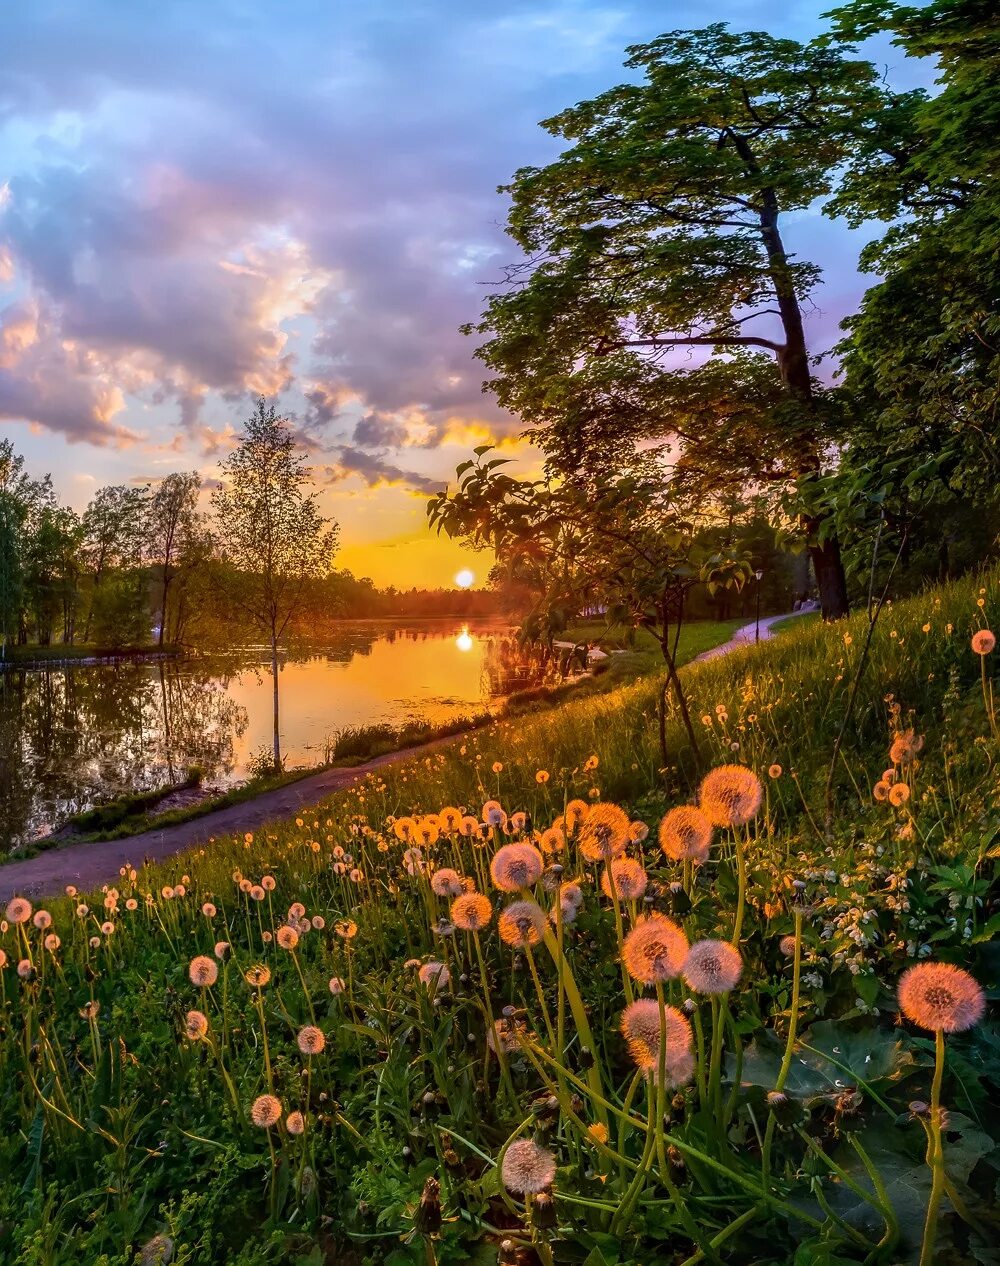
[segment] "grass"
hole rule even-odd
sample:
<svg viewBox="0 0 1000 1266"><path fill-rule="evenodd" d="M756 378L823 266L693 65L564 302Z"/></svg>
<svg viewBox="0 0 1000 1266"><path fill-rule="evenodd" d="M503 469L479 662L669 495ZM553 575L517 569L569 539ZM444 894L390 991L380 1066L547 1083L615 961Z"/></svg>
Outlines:
<svg viewBox="0 0 1000 1266"><path fill-rule="evenodd" d="M989 1021L942 1040L897 1017L896 981L911 962L958 962L990 989L998 986L999 818L991 670L968 646L972 630L1000 621L997 574L890 606L877 629L835 772L830 830L824 824L829 762L864 645L864 616L833 627L807 622L775 640L684 670L698 725L702 769L738 761L760 775L763 801L745 828L718 830L704 865L675 862L658 849L656 828L665 810L691 801L700 771L673 715L664 768L654 721L659 679L646 676L533 715L507 717L418 758L381 769L300 818L123 876L113 891L46 902L52 925L8 924L0 1033L0 1261L119 1266L152 1259L168 1239L175 1263L441 1263L510 1261L827 1266L988 1261L994 1227L1000 1039ZM658 993L638 980L646 961L626 937L643 910L674 920L687 938L737 942L743 977L732 993L707 997L672 976ZM619 899L588 854L587 825L558 834L572 802L620 804L635 829L629 855L646 870L648 904ZM503 892L488 867L500 845L530 831L564 871L520 875L531 891ZM460 912L430 884L430 867L464 874L492 904L492 920L477 934L454 930ZM665 1048L653 1023L652 1069L642 1072L646 1038L627 1047L619 1030L630 996L671 1020L681 1046ZM911 729L924 737L918 759L893 766L908 795L874 799L893 738ZM533 907L496 924L510 899L553 905L553 889L571 878L581 887L535 941ZM457 834L445 805L479 812L488 800L503 802L511 835L489 826ZM527 1159L553 1180L554 1205L518 1184L528 1139ZM217 963L200 985L188 969L199 954ZM930 1195L943 1172L951 1191L937 1216ZM271 1100L280 1101L276 1125L257 1126Z"/></svg>

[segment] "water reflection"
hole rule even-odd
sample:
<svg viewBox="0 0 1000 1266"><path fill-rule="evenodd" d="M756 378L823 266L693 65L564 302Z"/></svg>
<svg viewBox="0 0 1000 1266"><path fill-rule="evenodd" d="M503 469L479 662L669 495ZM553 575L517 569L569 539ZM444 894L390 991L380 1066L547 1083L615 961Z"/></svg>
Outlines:
<svg viewBox="0 0 1000 1266"><path fill-rule="evenodd" d="M200 766L209 784L224 786L244 778L255 754L270 744L271 686L267 651L252 646L183 662L54 667L0 672L0 851L9 851L99 800L180 780L191 765ZM488 623L456 626L440 623L391 629L374 624L348 625L323 646L301 648L283 657L280 676L282 730L287 766L318 763L331 736L339 729L381 721L398 724L416 715L435 724L475 711L525 682L523 658L506 627Z"/></svg>

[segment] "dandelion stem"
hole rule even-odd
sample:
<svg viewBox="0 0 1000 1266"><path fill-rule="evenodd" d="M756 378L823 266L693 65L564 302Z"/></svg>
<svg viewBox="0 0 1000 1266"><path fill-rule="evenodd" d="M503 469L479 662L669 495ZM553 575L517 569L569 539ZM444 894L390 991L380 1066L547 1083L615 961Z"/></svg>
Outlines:
<svg viewBox="0 0 1000 1266"><path fill-rule="evenodd" d="M945 1061L945 1042L943 1029L935 1029L935 1066L932 1084L926 1160L931 1169L932 1184L926 1212L919 1266L932 1266L933 1261L939 1208L944 1191L945 1177L941 1114L941 1092Z"/></svg>

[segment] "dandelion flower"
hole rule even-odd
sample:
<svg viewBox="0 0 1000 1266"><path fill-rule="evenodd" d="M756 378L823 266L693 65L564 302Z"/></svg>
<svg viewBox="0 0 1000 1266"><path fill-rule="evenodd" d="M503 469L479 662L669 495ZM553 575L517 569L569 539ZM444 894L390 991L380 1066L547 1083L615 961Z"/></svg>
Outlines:
<svg viewBox="0 0 1000 1266"><path fill-rule="evenodd" d="M61 940L59 936L53 933L49 933L44 939L44 948L50 952L54 952L61 946Z"/></svg>
<svg viewBox="0 0 1000 1266"><path fill-rule="evenodd" d="M434 893L441 897L454 897L460 895L464 890L464 883L462 878L454 868L443 867L433 873L431 880L431 887Z"/></svg>
<svg viewBox="0 0 1000 1266"><path fill-rule="evenodd" d="M781 777L783 771L781 764L775 763L768 768L768 774L771 779L777 779Z"/></svg>
<svg viewBox="0 0 1000 1266"><path fill-rule="evenodd" d="M507 1190L516 1194L537 1194L549 1188L554 1180L556 1171L556 1161L553 1153L528 1139L520 1139L510 1144L506 1149L501 1168L502 1181Z"/></svg>
<svg viewBox="0 0 1000 1266"><path fill-rule="evenodd" d="M297 1044L302 1054L309 1056L317 1055L324 1049L326 1042L324 1035L320 1029L313 1025L306 1025L299 1032L297 1036Z"/></svg>
<svg viewBox="0 0 1000 1266"><path fill-rule="evenodd" d="M251 1108L251 1118L254 1124L261 1128L270 1128L278 1122L282 1114L282 1106L278 1098L270 1094L265 1094L258 1097L254 1102Z"/></svg>
<svg viewBox="0 0 1000 1266"><path fill-rule="evenodd" d="M487 802L483 805L481 814L482 820L487 826L495 828L502 827L506 822L507 815L498 801L492 800Z"/></svg>
<svg viewBox="0 0 1000 1266"><path fill-rule="evenodd" d="M189 1010L186 1015L185 1022L186 1036L192 1040L199 1040L204 1038L207 1034L209 1026L208 1020L204 1013L198 1010Z"/></svg>
<svg viewBox="0 0 1000 1266"><path fill-rule="evenodd" d="M453 834L458 832L460 828L463 816L460 810L450 806L441 809L439 815L440 824L442 830L449 834Z"/></svg>
<svg viewBox="0 0 1000 1266"><path fill-rule="evenodd" d="M538 838L538 844L543 854L550 855L562 852L565 847L565 835L562 829L554 825L541 832Z"/></svg>
<svg viewBox="0 0 1000 1266"><path fill-rule="evenodd" d="M358 925L352 919L342 919L334 923L334 930L337 935L346 940L350 940L356 936L358 931Z"/></svg>
<svg viewBox="0 0 1000 1266"><path fill-rule="evenodd" d="M299 942L299 935L297 931L289 925L286 924L278 928L275 938L279 947L290 951L295 949Z"/></svg>
<svg viewBox="0 0 1000 1266"><path fill-rule="evenodd" d="M13 897L6 906L6 917L12 924L19 924L27 922L32 912L32 903L25 898L21 897Z"/></svg>
<svg viewBox="0 0 1000 1266"><path fill-rule="evenodd" d="M592 754L584 763L583 768L584 772L591 772L598 767L599 759L596 754Z"/></svg>
<svg viewBox="0 0 1000 1266"><path fill-rule="evenodd" d="M702 781L699 798L701 808L713 825L720 827L737 827L745 824L755 817L761 805L762 791L760 780L753 771L744 766L731 764L717 767L709 772Z"/></svg>
<svg viewBox="0 0 1000 1266"><path fill-rule="evenodd" d="M692 1032L689 1020L676 1008L665 1005L663 1019L666 1026L661 1029L660 1006L655 998L636 999L623 1010L620 1026L631 1056L637 1067L646 1071L658 1068L661 1048L664 1044L665 1063L669 1069L690 1054L692 1046Z"/></svg>
<svg viewBox="0 0 1000 1266"><path fill-rule="evenodd" d="M548 771L540 769L536 772L535 779L539 785L544 785L548 783L550 779L550 775Z"/></svg>
<svg viewBox="0 0 1000 1266"><path fill-rule="evenodd" d="M256 964L248 968L245 973L245 980L253 987L262 988L268 984L271 978L271 973L269 968L263 964Z"/></svg>
<svg viewBox="0 0 1000 1266"><path fill-rule="evenodd" d="M707 860L713 829L709 818L697 807L684 805L671 809L661 821L658 834L661 849L667 857L673 860L692 860L700 864Z"/></svg>
<svg viewBox="0 0 1000 1266"><path fill-rule="evenodd" d="M889 798L889 794L892 789L892 785L886 779L881 779L874 784L872 790L873 798L878 802L884 802Z"/></svg>
<svg viewBox="0 0 1000 1266"><path fill-rule="evenodd" d="M622 854L628 844L631 822L627 813L619 806L611 802L597 804L590 808L580 827L579 846L582 855L590 862L605 861Z"/></svg>
<svg viewBox="0 0 1000 1266"><path fill-rule="evenodd" d="M501 847L493 857L490 868L493 881L496 887L505 892L516 892L533 886L541 876L544 866L544 860L539 850L530 844L522 842L509 844Z"/></svg>
<svg viewBox="0 0 1000 1266"><path fill-rule="evenodd" d="M44 930L51 926L52 920L52 916L47 910L39 909L34 915L32 921L35 927L40 930Z"/></svg>
<svg viewBox="0 0 1000 1266"><path fill-rule="evenodd" d="M601 877L601 888L603 893L610 898L632 901L640 900L645 892L648 880L647 873L639 861L626 857L618 857L608 863Z"/></svg>
<svg viewBox="0 0 1000 1266"><path fill-rule="evenodd" d="M520 948L537 944L542 940L545 928L545 915L536 902L530 900L514 901L502 911L498 919L498 931L504 942L513 947Z"/></svg>
<svg viewBox="0 0 1000 1266"><path fill-rule="evenodd" d="M295 1110L287 1116L285 1124L288 1134L292 1136L299 1136L304 1132L305 1126L305 1119L301 1111Z"/></svg>
<svg viewBox="0 0 1000 1266"><path fill-rule="evenodd" d="M200 987L212 986L216 982L218 975L218 967L217 962L205 955L199 955L192 960L189 967L189 976L193 984Z"/></svg>
<svg viewBox="0 0 1000 1266"><path fill-rule="evenodd" d="M996 637L989 629L981 629L974 634L971 641L971 648L977 654L984 656L992 652L996 645Z"/></svg>
<svg viewBox="0 0 1000 1266"><path fill-rule="evenodd" d="M587 1134L590 1139L596 1143L601 1144L606 1144L608 1140L609 1135L607 1126L600 1122L596 1122L589 1125L587 1129Z"/></svg>
<svg viewBox="0 0 1000 1266"><path fill-rule="evenodd" d="M202 913L205 917L211 919L216 916L217 910L213 903L207 901L201 906Z"/></svg>
<svg viewBox="0 0 1000 1266"><path fill-rule="evenodd" d="M731 991L738 982L742 973L742 959L738 950L730 943L712 939L704 939L693 943L683 966L684 979L693 991L703 994L719 994Z"/></svg>
<svg viewBox="0 0 1000 1266"><path fill-rule="evenodd" d="M925 962L909 968L900 979L898 990L899 1004L905 1016L921 1027L933 1031L942 1030L949 1033L965 1031L979 1022L985 1010L985 995L977 981L966 971L952 964Z"/></svg>
<svg viewBox="0 0 1000 1266"><path fill-rule="evenodd" d="M466 931L476 931L486 926L492 918L492 905L486 896L477 892L467 892L456 898L452 903L450 909L451 921L459 928Z"/></svg>
<svg viewBox="0 0 1000 1266"><path fill-rule="evenodd" d="M418 976L419 980L428 990L432 996L448 987L450 983L450 972L445 964L435 960L431 960L419 967Z"/></svg>
<svg viewBox="0 0 1000 1266"><path fill-rule="evenodd" d="M687 938L679 925L662 915L652 914L639 920L625 938L622 949L622 958L630 975L642 984L652 984L674 978L680 974L689 950Z"/></svg>
<svg viewBox="0 0 1000 1266"><path fill-rule="evenodd" d="M293 902L288 909L288 917L290 921L301 919L305 914L305 906L300 902Z"/></svg>

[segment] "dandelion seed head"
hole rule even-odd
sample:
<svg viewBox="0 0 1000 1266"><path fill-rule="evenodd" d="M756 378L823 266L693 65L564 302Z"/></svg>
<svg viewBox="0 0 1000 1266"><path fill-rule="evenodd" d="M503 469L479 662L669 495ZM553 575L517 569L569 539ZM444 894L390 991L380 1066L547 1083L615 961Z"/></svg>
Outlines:
<svg viewBox="0 0 1000 1266"><path fill-rule="evenodd" d="M447 867L442 867L434 872L431 878L431 887L434 893L441 897L454 897L460 895L464 890L464 881L455 869Z"/></svg>
<svg viewBox="0 0 1000 1266"><path fill-rule="evenodd" d="M330 978L328 984L329 990L333 996L338 996L344 992L346 987L343 979L335 976Z"/></svg>
<svg viewBox="0 0 1000 1266"><path fill-rule="evenodd" d="M740 952L730 943L712 939L704 939L693 943L683 966L683 976L690 988L698 994L719 994L731 991L739 981L743 966Z"/></svg>
<svg viewBox="0 0 1000 1266"><path fill-rule="evenodd" d="M906 803L910 797L910 789L909 785L903 782L897 782L888 789L888 797L889 803L895 807L899 807Z"/></svg>
<svg viewBox="0 0 1000 1266"><path fill-rule="evenodd" d="M655 999L643 998L630 1003L622 1013L620 1028L632 1059L639 1068L649 1072L659 1066L661 1046L668 1069L690 1055L693 1041L690 1022L677 1008L665 1005L662 1030L659 1002Z"/></svg>
<svg viewBox="0 0 1000 1266"><path fill-rule="evenodd" d="M710 771L702 781L699 795L700 807L712 824L719 827L730 828L746 824L756 816L762 802L762 786L756 774L745 766L731 764L720 766Z"/></svg>
<svg viewBox="0 0 1000 1266"><path fill-rule="evenodd" d="M669 810L660 823L658 835L660 846L665 855L672 860L692 860L702 865L707 859L713 832L712 824L701 810L693 806L683 805Z"/></svg>
<svg viewBox="0 0 1000 1266"><path fill-rule="evenodd" d="M289 951L295 949L299 942L299 934L294 928L287 924L280 926L275 935L275 939L279 947Z"/></svg>
<svg viewBox="0 0 1000 1266"><path fill-rule="evenodd" d="M984 656L991 653L994 649L996 645L996 637L989 629L980 629L973 636L971 640L971 646L973 651L980 656Z"/></svg>
<svg viewBox="0 0 1000 1266"><path fill-rule="evenodd" d="M322 1052L326 1043L325 1036L319 1028L313 1025L307 1025L299 1030L297 1037L297 1044L303 1055L314 1056Z"/></svg>
<svg viewBox="0 0 1000 1266"><path fill-rule="evenodd" d="M299 1136L304 1132L305 1126L305 1119L302 1111L294 1110L287 1116L285 1124L286 1129L289 1135L294 1136Z"/></svg>
<svg viewBox="0 0 1000 1266"><path fill-rule="evenodd" d="M258 1097L252 1105L250 1115L254 1124L261 1128L269 1128L273 1126L280 1120L282 1113L282 1105L278 1098L270 1094L265 1094Z"/></svg>
<svg viewBox="0 0 1000 1266"><path fill-rule="evenodd" d="M216 961L206 955L199 955L192 960L189 966L189 976L193 984L200 987L207 987L212 985L216 982L218 975L218 966Z"/></svg>
<svg viewBox="0 0 1000 1266"><path fill-rule="evenodd" d="M486 895L476 892L468 892L462 894L453 901L450 908L450 917L455 926L465 931L476 931L489 924L493 912L492 905Z"/></svg>
<svg viewBox="0 0 1000 1266"><path fill-rule="evenodd" d="M204 1038L207 1034L209 1026L208 1020L204 1013L199 1010L189 1010L185 1018L185 1029L187 1037L192 1040L199 1040Z"/></svg>
<svg viewBox="0 0 1000 1266"><path fill-rule="evenodd" d="M516 1194L537 1194L549 1188L554 1180L556 1171L556 1159L550 1151L529 1139L520 1139L508 1145L501 1167L502 1182L507 1190Z"/></svg>
<svg viewBox="0 0 1000 1266"><path fill-rule="evenodd" d="M39 909L33 916L32 921L35 927L40 930L44 930L50 927L52 923L52 916L47 910Z"/></svg>
<svg viewBox="0 0 1000 1266"><path fill-rule="evenodd" d="M584 858L591 862L606 861L621 854L629 843L631 820L623 808L611 802L597 803L590 807L579 828L579 849Z"/></svg>
<svg viewBox="0 0 1000 1266"><path fill-rule="evenodd" d="M949 1033L965 1031L978 1023L985 1010L985 994L976 980L967 971L949 963L925 962L909 968L900 979L898 990L900 1007L906 1017L921 1027L932 1031L941 1030Z"/></svg>
<svg viewBox="0 0 1000 1266"><path fill-rule="evenodd" d="M645 893L648 881L647 873L639 861L626 857L618 857L610 861L606 866L601 877L601 890L607 897L628 901L636 901L641 899Z"/></svg>
<svg viewBox="0 0 1000 1266"><path fill-rule="evenodd" d="M13 924L21 924L27 922L32 913L32 904L26 898L15 896L6 905L6 918Z"/></svg>
<svg viewBox="0 0 1000 1266"><path fill-rule="evenodd" d="M446 964L435 960L431 960L419 967L418 974L419 981L428 989L432 996L448 987L450 983L450 973Z"/></svg>
<svg viewBox="0 0 1000 1266"><path fill-rule="evenodd" d="M263 988L268 984L271 978L271 973L269 968L263 964L255 964L248 968L245 973L245 978L248 984L256 988Z"/></svg>
<svg viewBox="0 0 1000 1266"><path fill-rule="evenodd" d="M639 920L625 938L622 948L622 959L630 975L642 984L652 984L674 978L680 974L689 950L687 938L681 928L671 920L660 914L651 914Z"/></svg>
<svg viewBox="0 0 1000 1266"><path fill-rule="evenodd" d="M544 860L539 850L532 845L525 842L506 844L498 850L491 862L491 876L496 887L505 892L516 892L533 886L541 876L544 866Z"/></svg>
<svg viewBox="0 0 1000 1266"><path fill-rule="evenodd" d="M535 901L529 900L514 901L502 911L498 919L498 931L505 943L513 947L520 948L537 944L541 941L544 934L546 922L544 913Z"/></svg>

